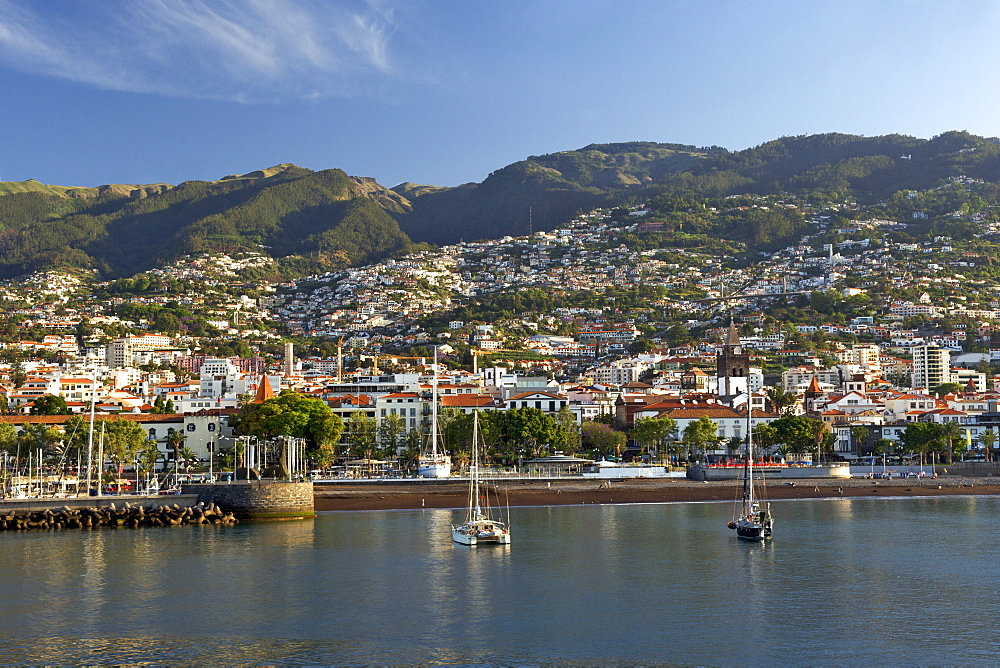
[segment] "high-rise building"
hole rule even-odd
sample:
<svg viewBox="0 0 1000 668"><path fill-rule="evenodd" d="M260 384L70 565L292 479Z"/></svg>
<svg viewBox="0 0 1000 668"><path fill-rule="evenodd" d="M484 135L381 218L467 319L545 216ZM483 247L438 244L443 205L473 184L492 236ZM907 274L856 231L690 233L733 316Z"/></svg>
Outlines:
<svg viewBox="0 0 1000 668"><path fill-rule="evenodd" d="M951 382L950 365L950 353L948 349L932 345L923 345L912 347L913 360L912 381L913 387L917 388L921 387L929 390L943 383Z"/></svg>
<svg viewBox="0 0 1000 668"><path fill-rule="evenodd" d="M284 372L286 376L290 376L294 374L295 368L294 347L293 343L284 343Z"/></svg>

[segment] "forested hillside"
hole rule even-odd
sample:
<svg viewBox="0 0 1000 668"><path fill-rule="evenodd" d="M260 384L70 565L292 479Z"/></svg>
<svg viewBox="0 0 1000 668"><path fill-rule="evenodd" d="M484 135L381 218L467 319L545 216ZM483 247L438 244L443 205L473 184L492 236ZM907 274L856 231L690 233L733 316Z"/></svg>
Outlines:
<svg viewBox="0 0 1000 668"><path fill-rule="evenodd" d="M701 149L691 146L645 142L630 142L615 144L593 144L578 150L531 157L493 172L481 183L466 184L457 188L422 190L412 184L404 184L393 189L412 198L413 212L401 219L402 228L414 239L436 243L452 243L462 239L472 240L528 233L529 229L546 230L563 223L578 211L618 204L632 192L654 183L672 173L692 168L707 157L725 152L720 148Z"/></svg>
<svg viewBox="0 0 1000 668"><path fill-rule="evenodd" d="M888 207L907 207L902 191L929 191L961 175L978 181L976 195L986 207L1000 201L1000 142L962 132L947 132L928 140L898 135L867 137L839 134L785 137L742 151L648 142L593 144L577 150L530 157L492 172L483 182L450 187L404 183L390 190L369 178L351 177L338 168L315 172L288 164L212 181L189 181L176 185L109 185L92 188L51 187L33 180L0 184L0 276L8 277L51 266L94 268L104 277L126 276L193 251L263 249L275 257L299 258L286 265L298 272L370 262L411 249L413 242L450 243L553 229L585 209L652 202L654 215L662 224L661 239L683 244L683 234L715 235L744 242L750 250L775 248L801 234L807 225L798 211L733 208L723 199L738 195L771 195L820 202L851 198L867 204L885 201Z"/></svg>
<svg viewBox="0 0 1000 668"><path fill-rule="evenodd" d="M83 197L70 197L49 192L16 192L0 198L0 275L10 276L54 265L93 267L108 277L128 275L190 252L266 247L276 257L294 254L327 254L346 264L360 264L408 249L411 243L387 210L402 212L408 204L389 190L372 187L372 182L353 179L337 169L312 172L289 164L239 177L227 177L217 182L189 181L154 193L109 189Z"/></svg>

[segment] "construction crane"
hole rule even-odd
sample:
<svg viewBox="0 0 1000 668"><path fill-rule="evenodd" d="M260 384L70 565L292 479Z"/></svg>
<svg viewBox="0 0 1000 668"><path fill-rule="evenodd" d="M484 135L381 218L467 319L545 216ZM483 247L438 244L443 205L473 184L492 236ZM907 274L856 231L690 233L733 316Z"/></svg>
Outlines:
<svg viewBox="0 0 1000 668"><path fill-rule="evenodd" d="M337 346L337 383L339 384L343 382L343 346L344 336L342 336L338 339Z"/></svg>

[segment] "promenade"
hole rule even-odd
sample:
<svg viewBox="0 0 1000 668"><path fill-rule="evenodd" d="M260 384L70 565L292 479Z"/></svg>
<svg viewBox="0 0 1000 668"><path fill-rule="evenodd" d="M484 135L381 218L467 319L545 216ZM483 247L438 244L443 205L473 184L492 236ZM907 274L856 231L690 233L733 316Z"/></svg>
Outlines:
<svg viewBox="0 0 1000 668"><path fill-rule="evenodd" d="M502 504L506 499L511 506L575 505L581 504L731 501L738 497L741 487L740 481L693 481L685 479L633 479L611 482L589 479L562 479L550 481L503 481L489 485L497 491ZM813 479L766 481L766 497L773 500L844 497L896 497L958 495L1000 495L1000 477L943 476L939 478L874 480L861 478L841 479ZM315 507L317 511L409 509L418 508L461 508L467 504L468 485L462 482L429 481L424 483L378 482L315 484Z"/></svg>

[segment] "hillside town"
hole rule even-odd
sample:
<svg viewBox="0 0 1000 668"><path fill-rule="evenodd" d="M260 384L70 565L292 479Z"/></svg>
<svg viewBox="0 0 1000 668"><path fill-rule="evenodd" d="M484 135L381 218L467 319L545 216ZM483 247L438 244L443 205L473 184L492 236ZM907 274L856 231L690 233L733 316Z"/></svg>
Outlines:
<svg viewBox="0 0 1000 668"><path fill-rule="evenodd" d="M810 212L813 234L743 266L707 248L639 249L621 239L657 228L641 205L619 213L599 210L578 217L561 229L490 241L466 242L287 283L253 277L275 263L261 253L193 255L123 282L99 285L82 273L48 272L2 286L0 294L9 307L0 389L6 412L0 420L12 425L64 425L68 415L44 414L42 397L59 397L67 414L97 414L137 422L161 449L165 467L179 455L167 445L170 434L183 431L187 456L200 463L233 448L238 438L228 422L245 405L291 390L324 401L348 426L357 413L376 422L399 418L420 443L427 443L433 401L442 414L532 407L554 417L569 414L578 431L586 424L602 423L629 436L643 419L671 418L677 443L691 423L705 418L715 425L716 441L702 453L710 462L731 456L744 432L748 406L755 426L790 416L808 416L823 429L824 457L849 462L876 453L905 454L908 424L957 425L948 453L988 458L1000 426L996 361L1000 361L1000 282L961 273L976 264L976 253L942 235L920 243L891 242L884 232L906 224L878 219L854 219L849 226L830 230L832 215L852 215L851 204ZM474 302L488 315L491 298L527 294L560 295L562 305L460 320ZM600 452L583 437L559 448L605 456L662 460L667 451L629 437L624 451ZM341 463L357 457L348 427L336 455ZM789 444L781 455L809 460L814 453ZM218 355L219 341L238 346L240 354ZM997 233L983 220L982 237Z"/></svg>

